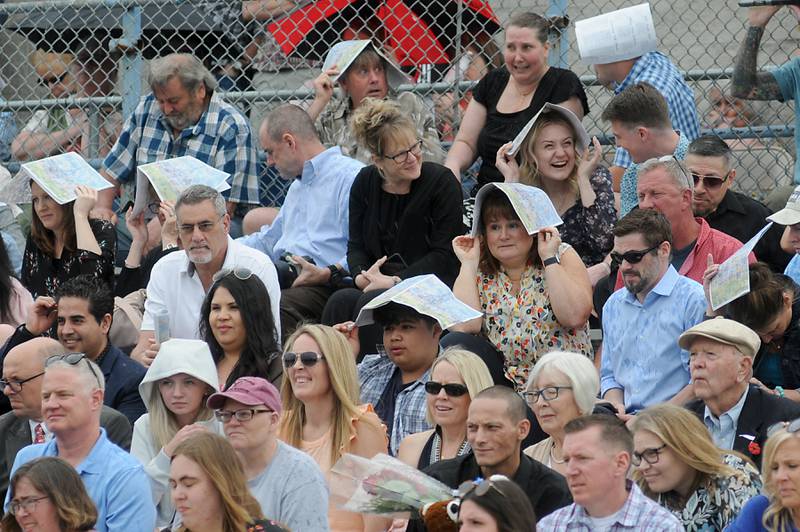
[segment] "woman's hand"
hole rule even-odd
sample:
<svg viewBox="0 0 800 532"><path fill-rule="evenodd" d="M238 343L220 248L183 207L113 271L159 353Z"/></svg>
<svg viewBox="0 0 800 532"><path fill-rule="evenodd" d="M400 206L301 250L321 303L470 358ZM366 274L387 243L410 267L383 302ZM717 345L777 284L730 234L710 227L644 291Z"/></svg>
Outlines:
<svg viewBox="0 0 800 532"><path fill-rule="evenodd" d="M474 237L466 235L462 235L454 238L452 242L452 246L455 254L462 264L469 264L477 266L480 259L480 242L479 237Z"/></svg>
<svg viewBox="0 0 800 532"><path fill-rule="evenodd" d="M335 68L331 68L321 73L318 77L313 80L313 85L315 92L315 98L326 103L332 99L334 88L334 83L332 78L339 75L339 71Z"/></svg>
<svg viewBox="0 0 800 532"><path fill-rule="evenodd" d="M542 262L553 257L557 256L559 247L562 242L558 230L554 227L548 227L538 231L537 248L539 257Z"/></svg>
<svg viewBox="0 0 800 532"><path fill-rule="evenodd" d="M88 219L89 213L96 204L98 195L97 191L84 185L79 185L75 188L76 198L73 207L74 217L81 219Z"/></svg>
<svg viewBox="0 0 800 532"><path fill-rule="evenodd" d="M175 448L181 443L193 435L207 432L208 430L205 426L193 423L193 424L186 425L180 429L178 431L172 439L163 448L164 453L169 457L172 458Z"/></svg>
<svg viewBox="0 0 800 532"><path fill-rule="evenodd" d="M174 202L170 201L160 202L159 211L159 220L161 224L161 233L162 249L168 246L178 245L178 235L177 222L174 207Z"/></svg>
<svg viewBox="0 0 800 532"><path fill-rule="evenodd" d="M349 321L333 325L333 328L345 336L355 357L357 357L360 351L360 341L358 333L358 327L353 321Z"/></svg>
<svg viewBox="0 0 800 532"><path fill-rule="evenodd" d="M508 150L512 147L513 142L508 142L500 147L497 152L495 164L497 168L505 178L505 182L511 183L515 183L519 182L520 173L520 169L515 157L509 157L507 154Z"/></svg>
<svg viewBox="0 0 800 532"><path fill-rule="evenodd" d="M577 175L578 179L589 182L590 177L596 169L600 161L602 154L602 148L599 141L596 136L592 138L592 152L588 146L578 167Z"/></svg>
<svg viewBox="0 0 800 532"><path fill-rule="evenodd" d="M133 207L131 207L126 211L125 218L126 224L132 237L132 243L138 243L143 246L147 243L149 236L147 226L144 217L144 212L139 213L139 215L135 216L133 214Z"/></svg>
<svg viewBox="0 0 800 532"><path fill-rule="evenodd" d="M718 272L720 264L715 264L712 254L707 254L707 267L703 275L703 287L707 306L706 315L713 316L716 314L712 308L710 292L710 282L715 277Z"/></svg>

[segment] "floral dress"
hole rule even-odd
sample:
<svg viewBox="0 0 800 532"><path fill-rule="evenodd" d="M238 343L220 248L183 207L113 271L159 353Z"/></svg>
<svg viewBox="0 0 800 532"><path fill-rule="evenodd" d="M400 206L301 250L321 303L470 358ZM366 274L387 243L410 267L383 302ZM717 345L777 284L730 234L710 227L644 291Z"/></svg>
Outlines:
<svg viewBox="0 0 800 532"><path fill-rule="evenodd" d="M482 333L499 352L503 353L506 377L516 384L517 390L523 390L527 383L528 374L538 359L550 351L572 351L593 358L593 352L590 341L588 323L580 328L565 328L558 323L550 302L550 297L544 276L544 269L540 266L528 265L521 278L519 292L514 295L510 278L502 271L495 274L486 274L479 271L478 285L481 308L485 315L482 326ZM569 248L569 244L561 244L559 255Z"/></svg>
<svg viewBox="0 0 800 532"><path fill-rule="evenodd" d="M589 207L584 207L580 200L566 210L561 217L564 223L559 228L563 242L571 244L586 266L591 266L602 262L613 246L613 238L612 231L617 219L611 174L607 168L600 166L592 173L589 180L596 197L594 203Z"/></svg>

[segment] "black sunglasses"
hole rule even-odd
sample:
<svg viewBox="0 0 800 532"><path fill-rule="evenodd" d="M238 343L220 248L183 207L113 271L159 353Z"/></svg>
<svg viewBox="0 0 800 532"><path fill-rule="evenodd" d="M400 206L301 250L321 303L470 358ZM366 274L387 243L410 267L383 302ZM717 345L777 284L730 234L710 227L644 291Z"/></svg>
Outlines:
<svg viewBox="0 0 800 532"><path fill-rule="evenodd" d="M70 365L75 366L79 364L84 359L97 382L99 388L103 387L97 374L94 369L93 364L85 354L81 353L68 353L70 354L54 355L46 359L45 368L49 367L53 362L62 361Z"/></svg>
<svg viewBox="0 0 800 532"><path fill-rule="evenodd" d="M721 187L723 183L727 181L730 175L730 171L724 178L719 176L713 175L702 175L692 172L691 174L693 181L695 187L702 181L704 188L710 190L715 190Z"/></svg>
<svg viewBox="0 0 800 532"><path fill-rule="evenodd" d="M661 242L645 250L637 251L631 251L621 254L614 252L610 252L611 260L617 264L621 264L623 260L628 262L630 264L636 264L642 261L643 257L647 254L658 248L661 244Z"/></svg>
<svg viewBox="0 0 800 532"><path fill-rule="evenodd" d="M425 383L425 390L429 395L438 395L443 388L447 396L454 397L459 397L468 393L468 389L465 385L454 383L443 384L435 381L429 381Z"/></svg>
<svg viewBox="0 0 800 532"><path fill-rule="evenodd" d="M295 365L299 357L301 363L305 368L311 367L317 364L317 362L324 359L324 355L314 352L305 352L299 353L289 352L285 352L282 357L284 368L289 368Z"/></svg>

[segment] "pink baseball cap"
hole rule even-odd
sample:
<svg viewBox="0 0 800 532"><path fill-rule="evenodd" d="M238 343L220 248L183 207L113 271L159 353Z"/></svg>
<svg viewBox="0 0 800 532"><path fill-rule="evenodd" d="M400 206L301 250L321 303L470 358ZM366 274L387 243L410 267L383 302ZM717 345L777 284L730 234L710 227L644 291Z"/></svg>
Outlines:
<svg viewBox="0 0 800 532"><path fill-rule="evenodd" d="M246 376L238 379L228 388L224 391L215 393L210 396L207 401L208 408L213 409L218 409L222 407L227 399L232 399L245 405L252 406L263 405L279 414L282 412L282 405L278 389L271 382L259 377Z"/></svg>

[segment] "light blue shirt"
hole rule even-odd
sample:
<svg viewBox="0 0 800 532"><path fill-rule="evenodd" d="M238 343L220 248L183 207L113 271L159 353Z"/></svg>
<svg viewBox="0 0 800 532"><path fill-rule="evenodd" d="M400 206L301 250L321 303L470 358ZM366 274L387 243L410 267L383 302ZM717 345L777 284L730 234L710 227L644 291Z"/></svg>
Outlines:
<svg viewBox="0 0 800 532"><path fill-rule="evenodd" d="M98 519L94 529L98 532L154 532L156 521L156 512L147 475L138 460L108 440L105 429L100 428L100 436L87 457L76 468L89 495L97 507ZM11 472L11 478L20 466L36 458L44 456L58 456L57 438L43 444L34 444L23 448L17 453ZM6 494L4 510L8 511L11 495L11 489Z"/></svg>
<svg viewBox="0 0 800 532"><path fill-rule="evenodd" d="M342 154L339 147L335 146L326 150L305 163L300 177L291 184L282 207L272 225L266 225L258 232L238 239L241 243L267 254L275 262L285 252L313 258L317 266L323 267L328 265L339 264L346 268L346 253L349 230L349 194L354 179L364 164Z"/></svg>
<svg viewBox="0 0 800 532"><path fill-rule="evenodd" d="M601 368L601 395L614 388L623 390L626 412L632 413L652 405L669 400L690 382L689 363L689 353L679 347L677 341L680 334L703 320L706 304L702 285L693 280L682 276L670 265L666 272L642 303L626 288L618 289L605 304L602 315L603 338Z"/></svg>
<svg viewBox="0 0 800 532"><path fill-rule="evenodd" d="M796 57L773 71L772 72L779 85L782 95L782 101L787 101L791 100L800 101L800 58ZM794 180L795 184L800 184L800 165L795 164L794 173ZM795 112L795 131L800 131L800 112L796 107ZM796 151L800 154L800 135L795 134L795 139Z"/></svg>
<svg viewBox="0 0 800 532"><path fill-rule="evenodd" d="M732 449L736 435L736 430L742 409L747 397L749 386L748 386L737 403L729 410L721 414L717 419L706 405L704 412L704 422L711 434L713 440L716 446L722 449Z"/></svg>
<svg viewBox="0 0 800 532"><path fill-rule="evenodd" d="M800 254L795 254L787 265L785 269L784 274L790 277L796 283L800 284Z"/></svg>

